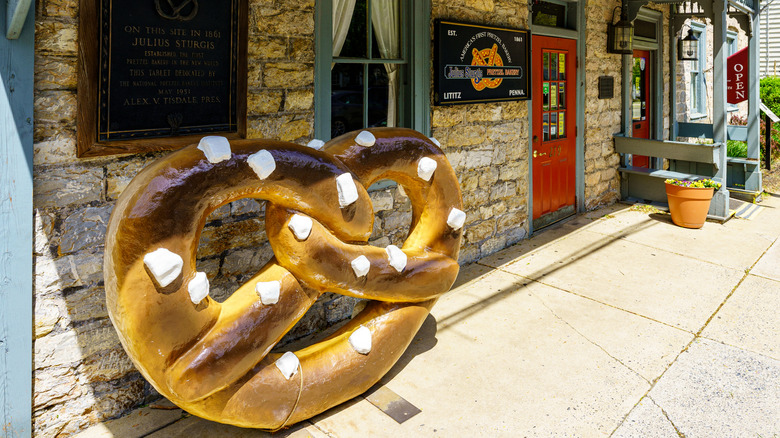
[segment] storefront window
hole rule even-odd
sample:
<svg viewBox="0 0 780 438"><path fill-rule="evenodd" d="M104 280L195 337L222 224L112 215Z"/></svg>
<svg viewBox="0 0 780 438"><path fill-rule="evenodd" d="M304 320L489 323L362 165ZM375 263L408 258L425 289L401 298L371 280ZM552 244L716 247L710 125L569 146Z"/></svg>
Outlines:
<svg viewBox="0 0 780 438"><path fill-rule="evenodd" d="M690 119L706 117L707 113L706 105L707 101L705 86L705 78L704 73L707 56L706 33L706 26L700 23L691 21L690 25L694 35L698 38L699 44L699 59L695 61L690 61Z"/></svg>
<svg viewBox="0 0 780 438"><path fill-rule="evenodd" d="M409 35L404 35L402 30L411 28L408 22L410 2L406 0L332 0L332 20L333 38L329 84L330 92L329 102L317 102L317 105L327 105L327 112L330 126L330 136L334 137L350 131L368 127L391 126L408 126L408 117L404 117L404 106L408 100L409 88L402 85L402 78L409 76ZM325 85L320 81L314 81L320 86Z"/></svg>

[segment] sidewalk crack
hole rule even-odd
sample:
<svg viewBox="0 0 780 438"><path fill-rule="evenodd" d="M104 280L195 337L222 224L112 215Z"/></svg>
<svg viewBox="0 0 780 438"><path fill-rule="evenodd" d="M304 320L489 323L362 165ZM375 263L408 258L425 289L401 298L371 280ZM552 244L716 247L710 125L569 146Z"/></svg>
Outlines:
<svg viewBox="0 0 780 438"><path fill-rule="evenodd" d="M596 342L588 337L559 315L540 297L531 291L529 291L536 299L540 301L542 305L550 311L553 315L556 318L571 328L576 333L584 339L598 348L609 357L617 362L649 384L651 383L650 381L635 370L610 353Z"/></svg>

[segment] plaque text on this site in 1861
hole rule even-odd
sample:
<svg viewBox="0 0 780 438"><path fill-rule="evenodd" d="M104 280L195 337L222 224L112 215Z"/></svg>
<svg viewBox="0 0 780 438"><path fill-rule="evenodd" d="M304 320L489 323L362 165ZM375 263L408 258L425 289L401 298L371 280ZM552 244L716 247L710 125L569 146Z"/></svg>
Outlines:
<svg viewBox="0 0 780 438"><path fill-rule="evenodd" d="M223 2L195 0L140 0L134 1L102 0L100 19L100 78L98 98L98 141L104 141L162 137L217 132L235 132L237 128L237 112L236 108L239 11L238 0Z"/></svg>

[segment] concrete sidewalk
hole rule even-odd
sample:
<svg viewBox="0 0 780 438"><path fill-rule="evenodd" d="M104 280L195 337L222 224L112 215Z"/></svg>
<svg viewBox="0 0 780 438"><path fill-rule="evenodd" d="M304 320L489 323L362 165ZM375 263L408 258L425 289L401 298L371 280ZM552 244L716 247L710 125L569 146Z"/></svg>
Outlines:
<svg viewBox="0 0 780 438"><path fill-rule="evenodd" d="M422 411L401 424L361 397L274 436L306 437L561 437L780 437L780 198L768 196L755 220L733 219L725 224L707 223L698 231L673 226L668 216L646 207L619 204L580 216L462 269L457 285L438 303L407 352L381 383ZM181 410L146 407L126 417L91 428L80 436L227 437L268 436L261 432L230 427L183 415Z"/></svg>

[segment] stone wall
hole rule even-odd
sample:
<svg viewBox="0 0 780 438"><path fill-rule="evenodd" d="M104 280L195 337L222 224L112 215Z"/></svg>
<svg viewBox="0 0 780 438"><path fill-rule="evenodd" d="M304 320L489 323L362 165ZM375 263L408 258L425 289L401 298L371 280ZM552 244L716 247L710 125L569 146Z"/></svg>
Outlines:
<svg viewBox="0 0 780 438"><path fill-rule="evenodd" d="M162 153L92 159L76 158L77 64L78 0L39 0L36 6L34 187L35 233L34 323L35 327L33 423L36 437L67 436L94 423L113 417L159 396L135 369L121 346L106 312L102 273L102 262L106 223L118 196L136 173ZM250 1L248 63L248 136L307 143L313 131L314 0L286 1ZM210 216L200 241L198 268L207 273L213 285L212 295L219 300L226 298L236 285L263 265L272 255L264 234L263 205L249 199L221 207ZM327 296L316 307L306 322L291 337L300 336L350 315L352 302ZM374 194L389 221L402 222L405 200L400 198L397 206L392 194L383 192ZM396 239L397 235L390 233L388 239Z"/></svg>
<svg viewBox="0 0 780 438"><path fill-rule="evenodd" d="M528 231L528 140L529 136L528 115L529 101L489 104L474 104L432 107L432 135L439 140L459 178L467 217L460 257L461 262L474 261L523 239ZM516 28L529 28L527 2L515 0L433 0L432 17Z"/></svg>
<svg viewBox="0 0 780 438"><path fill-rule="evenodd" d="M106 224L117 198L135 174L163 154L152 153L129 156L79 159L76 154L78 0L38 0L36 7L34 183L35 234L34 249L34 434L41 437L67 436L96 423L120 415L159 396L138 373L120 345L106 312L102 273L102 262ZM527 102L438 108L433 111L433 135L438 138L459 175L467 214L461 262L473 261L522 239L527 232ZM280 139L305 144L313 136L314 54L314 0L250 0L248 63L248 137ZM205 226L198 251L198 270L206 272L212 285L212 297L221 301L273 256L264 234L263 203L244 199L213 211ZM392 187L370 193L376 214L375 227L370 243L380 246L403 243L412 218L409 200ZM483 22L488 12L497 25L527 27L524 1L465 0L445 3L434 0L433 16ZM349 317L356 300L326 293L284 341L297 339Z"/></svg>

